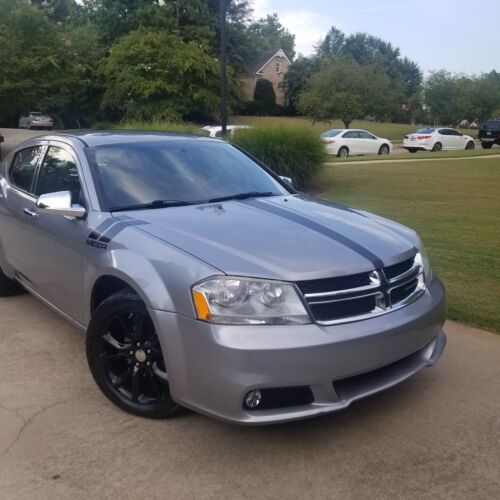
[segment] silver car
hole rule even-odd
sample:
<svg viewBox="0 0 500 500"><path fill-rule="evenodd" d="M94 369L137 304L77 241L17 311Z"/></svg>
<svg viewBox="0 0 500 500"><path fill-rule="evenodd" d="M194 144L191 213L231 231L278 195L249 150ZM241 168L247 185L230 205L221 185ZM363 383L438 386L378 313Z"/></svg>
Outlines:
<svg viewBox="0 0 500 500"><path fill-rule="evenodd" d="M48 113L31 111L31 112L22 115L19 119L18 124L18 128L32 129L51 130L54 125L53 119L47 114Z"/></svg>
<svg viewBox="0 0 500 500"><path fill-rule="evenodd" d="M442 330L446 315L445 292L441 281L433 274L423 246L415 231L375 215L297 192L292 186L234 145L215 139L167 134L105 132L41 136L17 146L4 161L0 177L0 295L18 292L22 286L85 332L89 367L101 391L120 408L140 416L158 418L174 415L182 406L229 422L260 424L300 419L343 409L354 401L399 383L440 358L447 340Z"/></svg>

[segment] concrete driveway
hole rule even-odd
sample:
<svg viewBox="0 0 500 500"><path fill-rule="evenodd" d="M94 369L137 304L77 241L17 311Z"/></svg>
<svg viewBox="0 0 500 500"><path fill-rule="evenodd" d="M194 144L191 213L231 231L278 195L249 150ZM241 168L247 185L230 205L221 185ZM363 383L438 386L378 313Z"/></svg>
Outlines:
<svg viewBox="0 0 500 500"><path fill-rule="evenodd" d="M357 403L343 412L313 420L271 427L248 428L229 425L189 412L172 420L150 421L127 415L114 407L100 394L87 369L84 350L84 335L28 294L0 300L0 499L124 499L131 498L176 499L208 498L303 499L334 498L343 499L441 499L491 499L500 497L500 336L468 328L454 322L448 322L449 345L441 362L394 389Z"/></svg>

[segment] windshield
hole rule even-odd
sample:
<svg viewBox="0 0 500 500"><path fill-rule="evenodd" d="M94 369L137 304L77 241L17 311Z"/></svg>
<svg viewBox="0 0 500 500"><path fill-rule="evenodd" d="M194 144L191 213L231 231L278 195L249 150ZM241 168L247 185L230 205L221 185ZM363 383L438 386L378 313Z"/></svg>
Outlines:
<svg viewBox="0 0 500 500"><path fill-rule="evenodd" d="M422 128L424 129L420 129L415 133L422 134L432 134L437 129L433 128Z"/></svg>
<svg viewBox="0 0 500 500"><path fill-rule="evenodd" d="M103 209L108 210L118 207L149 204L163 200L190 203L202 203L217 198L230 197L244 193L263 193L267 195L290 194L261 167L232 145L218 142L193 140L168 140L170 141L116 144L93 147L88 149L89 159L94 171Z"/></svg>
<svg viewBox="0 0 500 500"><path fill-rule="evenodd" d="M336 136L344 130L334 129L333 129L328 131L327 131L322 134L322 137L334 137Z"/></svg>

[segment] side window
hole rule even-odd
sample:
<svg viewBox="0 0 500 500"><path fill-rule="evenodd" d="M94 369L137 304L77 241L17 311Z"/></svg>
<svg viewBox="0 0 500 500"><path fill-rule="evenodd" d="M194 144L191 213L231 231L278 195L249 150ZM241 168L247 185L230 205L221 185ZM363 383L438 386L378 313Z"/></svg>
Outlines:
<svg viewBox="0 0 500 500"><path fill-rule="evenodd" d="M35 147L29 148L18 152L15 156L10 169L10 180L13 186L27 192L32 192L32 183L36 169L43 152L43 146L37 146Z"/></svg>
<svg viewBox="0 0 500 500"><path fill-rule="evenodd" d="M360 138L363 139L375 139L375 137L371 134L367 132L363 131L360 131L359 134Z"/></svg>
<svg viewBox="0 0 500 500"><path fill-rule="evenodd" d="M72 203L82 203L81 187L77 169L75 162L71 154L61 148L50 146L43 161L38 177L36 191L37 196L44 194L62 191L70 191L72 195Z"/></svg>
<svg viewBox="0 0 500 500"><path fill-rule="evenodd" d="M344 133L343 138L350 139L358 139L359 137L359 132L355 131L352 131Z"/></svg>
<svg viewBox="0 0 500 500"><path fill-rule="evenodd" d="M461 136L461 133L458 131L454 129L449 129L449 134L447 135L457 136Z"/></svg>
<svg viewBox="0 0 500 500"><path fill-rule="evenodd" d="M440 135L444 135L446 136L450 135L447 129L442 129L438 130L438 132Z"/></svg>

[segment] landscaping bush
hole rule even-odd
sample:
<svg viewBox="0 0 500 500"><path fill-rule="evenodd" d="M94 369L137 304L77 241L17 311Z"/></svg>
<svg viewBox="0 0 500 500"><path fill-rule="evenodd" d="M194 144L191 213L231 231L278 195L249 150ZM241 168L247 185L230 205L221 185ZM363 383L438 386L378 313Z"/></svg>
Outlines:
<svg viewBox="0 0 500 500"><path fill-rule="evenodd" d="M261 103L264 107L268 107L273 108L276 104L276 98L274 89L273 85L268 79L264 79L257 80L254 92L254 99L257 103Z"/></svg>
<svg viewBox="0 0 500 500"><path fill-rule="evenodd" d="M115 124L108 122L100 122L94 123L93 128L98 129L118 130L122 129L127 130L157 131L168 132L189 133L199 135L206 135L206 132L196 125L190 123L178 121L167 121L156 118L151 120L144 121L140 120L131 120Z"/></svg>
<svg viewBox="0 0 500 500"><path fill-rule="evenodd" d="M293 178L297 188L303 189L312 182L319 171L325 158L324 146L318 133L308 127L290 127L278 125L251 128L238 130L232 139L234 143L250 153L277 173L277 174Z"/></svg>

